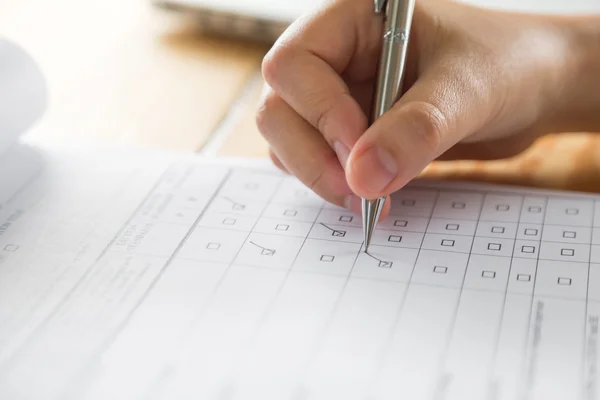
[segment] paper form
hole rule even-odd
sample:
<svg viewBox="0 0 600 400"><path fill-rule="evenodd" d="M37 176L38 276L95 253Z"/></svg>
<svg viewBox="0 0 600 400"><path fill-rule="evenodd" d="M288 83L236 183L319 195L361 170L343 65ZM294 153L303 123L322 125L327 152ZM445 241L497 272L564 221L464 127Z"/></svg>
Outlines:
<svg viewBox="0 0 600 400"><path fill-rule="evenodd" d="M393 196L391 215L378 226L369 255L363 252L361 218L325 202L293 179L262 163L228 162L133 153L88 154L17 148L10 162L19 179L1 180L0 237L0 399L390 399L533 400L598 399L598 319L600 315L600 198L587 195L458 183L415 182Z"/></svg>

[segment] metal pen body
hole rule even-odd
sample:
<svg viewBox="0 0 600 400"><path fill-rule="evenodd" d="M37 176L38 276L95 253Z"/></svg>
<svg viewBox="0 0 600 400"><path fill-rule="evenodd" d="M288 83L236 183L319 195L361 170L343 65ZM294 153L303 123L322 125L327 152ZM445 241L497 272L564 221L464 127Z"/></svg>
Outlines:
<svg viewBox="0 0 600 400"><path fill-rule="evenodd" d="M375 14L385 14L381 54L379 62L377 78L375 86L370 124L372 124L385 113L391 109L401 96L405 73L409 39L415 4L415 0L375 0ZM376 226L387 197L383 197L376 200L362 199L362 207L363 227L365 246L365 252L367 252Z"/></svg>
<svg viewBox="0 0 600 400"><path fill-rule="evenodd" d="M392 108L401 95L405 72L409 39L415 0L387 0L386 5L382 47L375 90L371 118L371 124Z"/></svg>

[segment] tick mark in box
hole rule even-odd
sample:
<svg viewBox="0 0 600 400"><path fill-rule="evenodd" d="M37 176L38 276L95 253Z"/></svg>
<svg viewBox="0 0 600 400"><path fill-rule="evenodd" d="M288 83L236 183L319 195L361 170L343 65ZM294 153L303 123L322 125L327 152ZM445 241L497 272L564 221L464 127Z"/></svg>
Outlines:
<svg viewBox="0 0 600 400"><path fill-rule="evenodd" d="M446 230L453 231L457 231L459 228L459 224L447 224L446 226Z"/></svg>
<svg viewBox="0 0 600 400"><path fill-rule="evenodd" d="M12 244L8 244L4 247L4 251L11 252L16 252L19 248L21 246L13 244Z"/></svg>
<svg viewBox="0 0 600 400"><path fill-rule="evenodd" d="M497 243L488 243L488 250L496 251L500 251L501 249L501 244Z"/></svg>
<svg viewBox="0 0 600 400"><path fill-rule="evenodd" d="M559 286L560 285L569 286L572 284L572 279L570 278L559 277L557 282Z"/></svg>
<svg viewBox="0 0 600 400"><path fill-rule="evenodd" d="M462 202L453 202L452 204L452 208L455 209L464 209L466 208L466 204Z"/></svg>
<svg viewBox="0 0 600 400"><path fill-rule="evenodd" d="M450 247L454 247L455 244L455 240L447 239L443 239L441 242L441 246Z"/></svg>
<svg viewBox="0 0 600 400"><path fill-rule="evenodd" d="M448 268L444 266L434 266L433 271L434 273L445 274L447 273Z"/></svg>
<svg viewBox="0 0 600 400"><path fill-rule="evenodd" d="M500 205L496 205L496 210L499 211L505 212L510 210L510 205L504 204L498 204Z"/></svg>
<svg viewBox="0 0 600 400"><path fill-rule="evenodd" d="M535 213L541 213L542 211L542 207L540 206L529 206L528 208L528 212Z"/></svg>
<svg viewBox="0 0 600 400"><path fill-rule="evenodd" d="M346 233L346 231L337 230L333 230L335 231L332 231L332 236L337 237L345 237Z"/></svg>
<svg viewBox="0 0 600 400"><path fill-rule="evenodd" d="M535 253L535 247L533 246L522 246L521 251L523 253L527 253L531 254Z"/></svg>
<svg viewBox="0 0 600 400"><path fill-rule="evenodd" d="M531 275L527 274L518 274L517 276L517 280L519 281L526 282L530 282L531 280Z"/></svg>
<svg viewBox="0 0 600 400"><path fill-rule="evenodd" d="M283 224L278 224L275 229L279 231L288 231L289 227L289 225Z"/></svg>
<svg viewBox="0 0 600 400"><path fill-rule="evenodd" d="M334 256L330 255L322 255L320 259L320 261L325 262L333 262L335 258Z"/></svg>
<svg viewBox="0 0 600 400"><path fill-rule="evenodd" d="M579 209L575 208L567 208L565 212L566 212L567 215L578 215L579 213Z"/></svg>
<svg viewBox="0 0 600 400"><path fill-rule="evenodd" d="M352 222L353 220L353 216L340 216L339 219L340 222Z"/></svg>
<svg viewBox="0 0 600 400"><path fill-rule="evenodd" d="M494 271L482 271L482 278L489 279L494 279L496 276L496 272Z"/></svg>
<svg viewBox="0 0 600 400"><path fill-rule="evenodd" d="M525 235L528 236L537 236L538 234L538 229L530 228L526 228L524 232Z"/></svg>
<svg viewBox="0 0 600 400"><path fill-rule="evenodd" d="M297 216L297 213L299 213L295 210L287 209L289 210L285 210L283 214L284 216L288 216L293 217Z"/></svg>
<svg viewBox="0 0 600 400"><path fill-rule="evenodd" d="M572 231L563 231L563 238L567 238L572 239L576 238L576 232Z"/></svg>
<svg viewBox="0 0 600 400"><path fill-rule="evenodd" d="M575 252L574 249L561 249L561 255L564 256L574 256Z"/></svg>
<svg viewBox="0 0 600 400"><path fill-rule="evenodd" d="M206 249L211 250L219 250L221 246L221 244L219 243L212 243L212 242L207 244Z"/></svg>
<svg viewBox="0 0 600 400"><path fill-rule="evenodd" d="M402 240L402 236L394 235L390 235L388 238L388 242L393 242L400 243Z"/></svg>
<svg viewBox="0 0 600 400"><path fill-rule="evenodd" d="M266 256L272 256L274 255L276 251L272 249L262 249L261 254L261 255Z"/></svg>
<svg viewBox="0 0 600 400"><path fill-rule="evenodd" d="M495 226L491 228L491 232L497 234L501 234L505 233L505 228L503 227L499 227Z"/></svg>
<svg viewBox="0 0 600 400"><path fill-rule="evenodd" d="M223 225L235 225L237 221L236 219L232 218L225 218L222 222Z"/></svg>
<svg viewBox="0 0 600 400"><path fill-rule="evenodd" d="M412 207L415 206L416 202L414 199L405 199L401 201L402 206L408 207Z"/></svg>
<svg viewBox="0 0 600 400"><path fill-rule="evenodd" d="M394 222L394 226L401 227L407 227L407 224L408 222L404 220L397 220Z"/></svg>
<svg viewBox="0 0 600 400"><path fill-rule="evenodd" d="M392 268L393 262L387 261L379 261L378 267L381 268Z"/></svg>

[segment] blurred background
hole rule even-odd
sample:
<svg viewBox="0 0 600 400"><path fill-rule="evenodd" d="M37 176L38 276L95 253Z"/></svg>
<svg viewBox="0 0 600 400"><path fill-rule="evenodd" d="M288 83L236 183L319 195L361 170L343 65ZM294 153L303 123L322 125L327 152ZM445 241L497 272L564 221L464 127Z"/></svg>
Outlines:
<svg viewBox="0 0 600 400"><path fill-rule="evenodd" d="M199 152L208 155L263 157L269 153L255 126L254 115L262 84L260 65L273 40L297 14L318 4L320 0L161 0L157 3L145 0L0 0L0 35L21 45L38 61L46 76L50 93L49 109L30 135L42 141L99 146L128 146ZM600 170L600 141L591 133L578 133L569 136L544 138L526 153L514 159L488 163L472 162L434 164L425 173L431 176L593 191L600 191L597 175ZM539 12L600 13L600 0L468 0L481 6Z"/></svg>

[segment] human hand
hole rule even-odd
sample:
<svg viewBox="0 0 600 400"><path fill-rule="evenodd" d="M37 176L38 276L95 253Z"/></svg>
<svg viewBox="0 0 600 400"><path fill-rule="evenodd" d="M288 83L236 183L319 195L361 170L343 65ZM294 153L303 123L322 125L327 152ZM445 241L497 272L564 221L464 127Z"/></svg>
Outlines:
<svg viewBox="0 0 600 400"><path fill-rule="evenodd" d="M505 158L517 154L529 146L538 136L558 129L578 111L576 98L580 89L574 77L581 75L580 53L572 46L573 35L564 34L568 24L564 18L490 11L444 0L421 0L417 2L412 28L405 84L407 91L393 108L371 126L367 127L374 79L381 45L382 19L373 14L373 0L335 0L317 12L301 19L291 26L265 58L263 72L267 85L257 117L258 128L270 144L274 163L294 175L328 201L360 212L360 197L372 199L393 193L418 175L432 160Z"/></svg>

